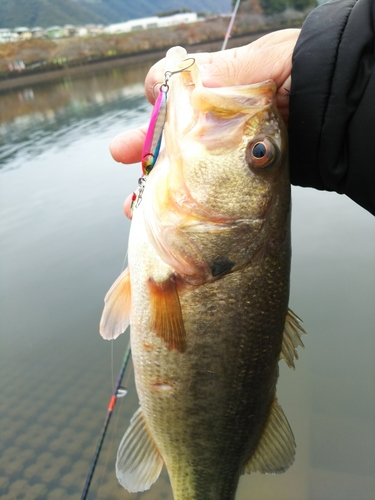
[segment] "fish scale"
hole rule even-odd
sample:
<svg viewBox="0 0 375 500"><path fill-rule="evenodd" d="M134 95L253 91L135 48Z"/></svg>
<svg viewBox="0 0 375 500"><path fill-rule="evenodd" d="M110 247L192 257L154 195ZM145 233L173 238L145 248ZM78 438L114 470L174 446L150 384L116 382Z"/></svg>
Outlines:
<svg viewBox="0 0 375 500"><path fill-rule="evenodd" d="M168 108L165 126L165 148L147 177L141 201L134 209L128 252L129 266L108 293L101 323L101 334L112 339L126 324L129 315L131 326L131 344L136 384L140 405L119 447L115 472L121 484L130 491L141 491L152 487L165 463L169 474L175 500L234 500L240 475L245 472L279 473L291 466L295 455L294 437L276 396L279 358L283 358L293 368L297 345L302 345L299 319L288 308L290 261L290 187L288 173L286 131L275 107L275 86L273 82L219 89L205 89L200 82L197 65L193 63L188 72L175 72L169 83ZM177 47L167 54L166 71L183 67L186 52Z"/></svg>
<svg viewBox="0 0 375 500"><path fill-rule="evenodd" d="M270 350L269 344L265 349L263 329L249 341L246 334L247 328L255 332L254 324L260 323L254 315L252 321L240 319L247 317L247 309L255 310L241 283L248 281L252 268L235 274L228 274L225 282L232 281L232 292L228 292L227 298L233 297L236 308L232 311L217 306L203 322L194 312L201 302L213 301L216 290L220 293L222 286L228 286L217 281L186 294L181 302L182 309L195 320L185 322L187 332L193 332L188 338L188 348L182 360L177 352L168 350L160 340L159 349L144 352L141 337L136 335L132 344L133 356L136 361L135 371L143 370L144 376L138 379L137 388L148 425L162 456L167 457L166 463L176 499L218 498L223 499L232 498L240 471L251 453L244 437L258 425L258 434L265 417L259 418L262 413L266 416L274 395L280 346ZM154 393L150 381L160 380L170 385L173 389L166 394ZM244 393L262 391L262 398L242 399ZM189 425L181 424L181 415L189 415ZM236 435L235 426L243 427L246 422L246 431ZM190 483L196 484L197 491L193 495L188 487ZM213 480L218 490L209 497ZM226 342L216 343L218 338L225 337ZM266 332L270 331L270 324L265 324ZM243 314L238 317L238 304ZM223 492L231 484L230 493ZM215 330L212 326L212 317L215 318ZM249 366L248 359L254 359L254 363ZM253 413L255 422L249 417ZM242 467L238 466L239 456ZM185 471L181 476L181 467Z"/></svg>

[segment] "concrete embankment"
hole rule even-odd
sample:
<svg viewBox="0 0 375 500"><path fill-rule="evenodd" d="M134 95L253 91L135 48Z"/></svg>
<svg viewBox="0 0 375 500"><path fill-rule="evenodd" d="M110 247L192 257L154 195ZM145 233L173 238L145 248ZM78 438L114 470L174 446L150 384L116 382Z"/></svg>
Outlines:
<svg viewBox="0 0 375 500"><path fill-rule="evenodd" d="M149 51L136 54L127 55L123 57L110 58L94 61L90 61L85 64L70 66L62 66L51 71L40 71L33 73L26 73L0 80L0 91L4 91L12 89L21 88L29 85L51 81L67 76L84 74L96 71L103 71L108 70L114 67L120 67L136 65L140 63L150 62L150 65L165 56L165 49L161 50ZM186 47L190 53L220 51L223 42L222 39L203 43L190 45ZM232 48L250 43L268 32L263 32L231 38L228 42L227 48Z"/></svg>

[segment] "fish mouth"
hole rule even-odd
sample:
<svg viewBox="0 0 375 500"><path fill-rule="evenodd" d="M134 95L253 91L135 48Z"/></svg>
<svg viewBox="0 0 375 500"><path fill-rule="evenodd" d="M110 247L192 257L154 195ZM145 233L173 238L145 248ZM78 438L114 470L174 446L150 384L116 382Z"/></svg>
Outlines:
<svg viewBox="0 0 375 500"><path fill-rule="evenodd" d="M267 106L273 104L276 92L276 86L272 79L260 83L248 85L214 88L207 88L197 84L192 94L192 106L196 109L204 113L210 112L216 115L230 118L239 114L250 115Z"/></svg>
<svg viewBox="0 0 375 500"><path fill-rule="evenodd" d="M277 89L273 80L269 80L255 84L214 88L203 87L198 66L193 56L189 56L183 47L174 47L167 52L165 70L165 74L168 79L168 104L167 121L165 127L165 141L168 151L178 154L179 148L179 139L195 129L194 139L200 142L204 141L209 150L215 149L216 145L215 141L205 140L211 136L218 136L217 131L219 125L222 132L220 136L226 138L228 143L234 143L238 142L243 131L243 124L256 114L274 104ZM227 130L232 130L230 138ZM205 134L200 134L203 129ZM236 121L238 126L236 131Z"/></svg>
<svg viewBox="0 0 375 500"><path fill-rule="evenodd" d="M277 88L274 80L267 80L256 84L225 87L208 88L203 86L199 72L199 68L193 56L189 56L183 47L174 47L166 53L165 75L168 80L169 99L179 110L179 114L183 109L184 113L178 117L174 114L169 117L175 132L185 132L191 128L198 117L199 112L204 113L211 113L224 118L229 118L241 114L250 116L265 107L274 103Z"/></svg>

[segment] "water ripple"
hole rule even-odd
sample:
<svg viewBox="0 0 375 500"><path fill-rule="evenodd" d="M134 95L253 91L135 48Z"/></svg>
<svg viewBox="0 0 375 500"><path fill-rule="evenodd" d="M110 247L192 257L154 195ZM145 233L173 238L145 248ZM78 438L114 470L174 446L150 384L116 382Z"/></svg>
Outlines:
<svg viewBox="0 0 375 500"><path fill-rule="evenodd" d="M139 122L139 115L150 111L143 92L143 86L139 84L131 87L117 89L110 92L97 92L96 94L78 98L74 96L63 105L56 108L46 107L42 110L37 110L15 117L11 120L3 122L0 126L0 171L6 171L19 168L51 147L59 149L87 134L92 135L100 135L111 129L114 123L124 124L121 129L131 128L134 123Z"/></svg>

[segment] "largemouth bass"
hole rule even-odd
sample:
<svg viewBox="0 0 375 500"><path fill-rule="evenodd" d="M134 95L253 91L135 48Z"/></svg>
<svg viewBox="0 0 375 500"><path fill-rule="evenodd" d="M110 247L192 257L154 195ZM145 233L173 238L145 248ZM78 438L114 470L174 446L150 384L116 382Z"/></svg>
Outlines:
<svg viewBox="0 0 375 500"><path fill-rule="evenodd" d="M286 131L275 105L275 83L269 81L255 85L213 89L203 88L197 66L193 64L188 71L177 72L170 78L164 149L147 179L141 199L134 210L129 240L128 267L107 293L100 331L105 338L116 338L131 322L131 346L140 407L135 414L118 450L116 472L120 483L131 492L146 490L156 481L164 463L168 471L175 500L233 500L241 473L248 472L276 473L285 471L293 462L295 453L294 437L275 395L280 356L293 368L302 330L297 317L288 308L290 261L290 185L288 176ZM186 52L179 47L167 53L166 71L183 68Z"/></svg>

